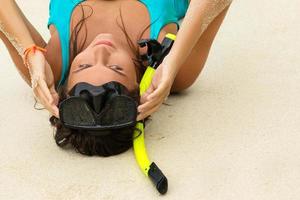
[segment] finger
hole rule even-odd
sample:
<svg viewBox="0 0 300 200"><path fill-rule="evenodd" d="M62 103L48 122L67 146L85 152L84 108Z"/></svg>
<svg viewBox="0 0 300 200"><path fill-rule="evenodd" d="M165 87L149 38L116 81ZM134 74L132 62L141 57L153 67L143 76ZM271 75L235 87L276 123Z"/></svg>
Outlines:
<svg viewBox="0 0 300 200"><path fill-rule="evenodd" d="M142 104L146 102L147 101L147 97L154 91L154 88L152 84L151 84L149 88L145 91L141 97L141 102Z"/></svg>
<svg viewBox="0 0 300 200"><path fill-rule="evenodd" d="M58 118L59 118L59 110L57 106L59 99L58 93L56 91L54 87L51 87L50 90L51 94L50 94L53 100L52 99L52 104L47 98L43 98L43 104L48 111L53 115ZM45 97L44 93L41 93L42 97Z"/></svg>
<svg viewBox="0 0 300 200"><path fill-rule="evenodd" d="M167 90L167 86L165 84L161 84L153 93L148 96L148 100L156 98L159 96L163 96L161 95Z"/></svg>
<svg viewBox="0 0 300 200"><path fill-rule="evenodd" d="M33 92L35 97L38 101L40 103L45 106L44 103L45 105L44 101L45 103L45 97L38 84L34 89L33 87Z"/></svg>
<svg viewBox="0 0 300 200"><path fill-rule="evenodd" d="M47 107L46 99L44 95L39 87L35 87L37 88L34 90L34 95L36 99L39 103L43 105L43 107L47 109L48 111L49 109L48 105Z"/></svg>
<svg viewBox="0 0 300 200"><path fill-rule="evenodd" d="M137 117L136 121L140 121L144 119L144 117L143 119L141 114L140 113Z"/></svg>
<svg viewBox="0 0 300 200"><path fill-rule="evenodd" d="M59 118L59 110L57 106L53 106L54 113L52 114L57 118Z"/></svg>
<svg viewBox="0 0 300 200"><path fill-rule="evenodd" d="M49 101L49 98L46 97L44 91L39 87L36 88L37 93L37 97L41 102L44 107L53 115L58 118L59 118L59 110L57 106L56 106L58 103L58 95L54 88L54 86L52 90L51 91L55 94L53 95L57 95L57 102L54 102L52 95L50 93L52 100L52 102ZM47 89L49 92L48 88Z"/></svg>
<svg viewBox="0 0 300 200"><path fill-rule="evenodd" d="M147 98L149 94L144 93L141 97L140 99L140 103L143 104L147 102Z"/></svg>
<svg viewBox="0 0 300 200"><path fill-rule="evenodd" d="M149 107L153 107L151 106L155 105L161 101L162 101L163 98L161 97L160 97L153 99L149 100L143 104L139 105L138 108L139 112L142 112Z"/></svg>
<svg viewBox="0 0 300 200"><path fill-rule="evenodd" d="M139 112L139 114L138 118L140 119L144 117L146 117L152 113L153 111L154 113L153 109L158 109L161 105L163 101L160 102L154 105L151 106L153 107L150 107L146 109L145 109L141 112Z"/></svg>
<svg viewBox="0 0 300 200"><path fill-rule="evenodd" d="M156 102L152 101L149 101L145 103L140 105L139 107L138 105L138 110L139 112L143 112L146 108L154 104Z"/></svg>
<svg viewBox="0 0 300 200"><path fill-rule="evenodd" d="M141 121L142 119L140 115L138 115L136 119L136 121Z"/></svg>
<svg viewBox="0 0 300 200"><path fill-rule="evenodd" d="M160 106L160 104L158 104L158 105L154 107L150 110L144 113L140 113L140 115L138 117L138 121L143 119L147 117L157 111Z"/></svg>
<svg viewBox="0 0 300 200"><path fill-rule="evenodd" d="M58 108L55 106L50 104L48 100L44 94L40 87L37 87L35 90L35 92L36 96L42 105L52 114L56 116L58 112Z"/></svg>
<svg viewBox="0 0 300 200"><path fill-rule="evenodd" d="M162 103L163 102L162 99L155 99L157 100L150 101L138 107L138 111L141 112L146 112L157 105Z"/></svg>
<svg viewBox="0 0 300 200"><path fill-rule="evenodd" d="M53 102L53 98L48 87L46 83L43 79L40 79L39 81L39 85L42 91L50 103L51 105Z"/></svg>
<svg viewBox="0 0 300 200"><path fill-rule="evenodd" d="M53 85L50 89L50 92L53 98L54 103L53 101L53 103L56 105L58 105L59 101L59 96L54 87Z"/></svg>
<svg viewBox="0 0 300 200"><path fill-rule="evenodd" d="M58 118L59 118L59 111L58 107L54 104L47 104L50 106L48 110L51 114Z"/></svg>
<svg viewBox="0 0 300 200"><path fill-rule="evenodd" d="M41 102L45 107L47 103L48 105L49 103L49 102L44 92L40 86L40 81L37 86L34 90L35 93L37 97Z"/></svg>
<svg viewBox="0 0 300 200"><path fill-rule="evenodd" d="M35 95L39 102L40 103L48 110L49 110L49 106L50 107L48 102L47 99L44 94L40 88L41 87L36 87L35 91Z"/></svg>

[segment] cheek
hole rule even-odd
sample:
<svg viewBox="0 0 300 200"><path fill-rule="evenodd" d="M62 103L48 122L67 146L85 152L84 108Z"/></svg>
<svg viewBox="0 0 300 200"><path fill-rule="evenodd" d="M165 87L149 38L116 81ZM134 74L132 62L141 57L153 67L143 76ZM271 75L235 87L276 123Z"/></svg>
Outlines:
<svg viewBox="0 0 300 200"><path fill-rule="evenodd" d="M135 66L133 61L133 57L131 57L127 52L126 56L123 57L123 64L124 62L123 66L126 66L126 69L123 69L128 71L126 72L130 74L130 76L134 76L132 75L136 76L136 71Z"/></svg>

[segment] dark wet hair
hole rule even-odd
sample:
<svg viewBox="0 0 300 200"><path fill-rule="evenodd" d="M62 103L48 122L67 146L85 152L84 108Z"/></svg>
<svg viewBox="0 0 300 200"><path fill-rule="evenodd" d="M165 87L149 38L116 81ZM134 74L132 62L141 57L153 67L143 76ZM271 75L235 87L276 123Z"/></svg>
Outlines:
<svg viewBox="0 0 300 200"><path fill-rule="evenodd" d="M70 146L74 148L78 152L85 155L90 155L109 156L119 154L129 149L133 144L133 132L136 128L134 127L127 128L114 131L112 134L105 136L101 136L89 135L85 130L81 131L67 128L63 125L59 119L54 116L52 116L49 120L52 126L56 128L55 132L54 137L56 143L59 147L66 148ZM70 41L70 63L76 56L76 55L82 51L87 37L87 28L85 23L84 23L87 18L91 16L93 12L92 8L88 6L92 11L90 15L86 16L84 12L83 5L79 4L81 8L82 12L82 18L75 27L71 34ZM129 46L134 53L137 58L132 58L135 64L138 83L139 83L146 68L143 64L139 50L135 48L134 44L131 40L126 31L121 12L119 8L122 26L117 23L125 35ZM67 98L66 84L58 87L59 103ZM139 105L140 103L139 87L134 90L130 91L130 95ZM80 44L78 40L78 36L83 27L85 28L85 34L84 41ZM150 24L142 31L138 40L140 40L143 34L151 25ZM136 130L139 131L141 134L141 130Z"/></svg>

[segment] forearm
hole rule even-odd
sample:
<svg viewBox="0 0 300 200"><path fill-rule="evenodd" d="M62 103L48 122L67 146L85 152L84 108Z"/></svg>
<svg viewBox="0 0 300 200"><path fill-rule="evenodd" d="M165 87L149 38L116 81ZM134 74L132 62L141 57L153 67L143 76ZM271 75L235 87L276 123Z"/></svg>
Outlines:
<svg viewBox="0 0 300 200"><path fill-rule="evenodd" d="M171 66L170 74L172 78L175 78L178 72L180 67L186 60L199 39L210 23L228 6L229 6L232 0L191 0L190 4L184 19L182 23L175 42L168 56L168 60L167 61L169 66Z"/></svg>
<svg viewBox="0 0 300 200"><path fill-rule="evenodd" d="M32 38L28 29L21 15L19 12L16 2L13 0L0 0L0 31L4 33L4 34L9 40L16 49L18 51L19 55L23 56L24 49L29 46L33 44L34 44L33 38Z"/></svg>

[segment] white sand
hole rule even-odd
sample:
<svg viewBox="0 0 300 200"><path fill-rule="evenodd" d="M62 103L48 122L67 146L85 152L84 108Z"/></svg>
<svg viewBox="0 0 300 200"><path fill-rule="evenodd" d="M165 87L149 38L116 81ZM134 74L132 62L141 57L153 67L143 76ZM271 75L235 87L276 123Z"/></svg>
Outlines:
<svg viewBox="0 0 300 200"><path fill-rule="evenodd" d="M158 164L169 179L169 191L165 197L161 197L148 179L144 177L137 165L132 150L117 156L107 158L83 156L71 150L63 150L56 146L48 120L48 112L33 110L34 99L30 88L23 82L2 43L0 45L0 83L1 87L0 102L0 199L51 199L55 200L66 199L99 199L103 200L136 199L172 199L213 200L220 199L245 199L274 200L299 199L300 171L300 64L300 39L300 0L245 0L241 1L235 0L216 39L204 71L194 85L183 94L170 97L168 101L172 106L163 106L160 111L153 116L153 120L146 130L146 142L150 158ZM46 26L48 15L48 0L19 0L21 7L30 20L47 40L49 36Z"/></svg>

